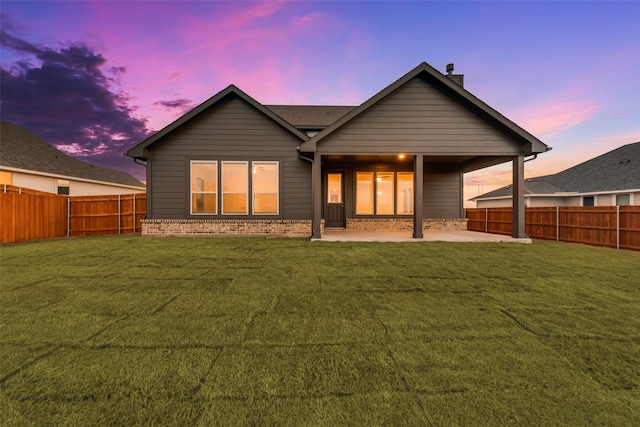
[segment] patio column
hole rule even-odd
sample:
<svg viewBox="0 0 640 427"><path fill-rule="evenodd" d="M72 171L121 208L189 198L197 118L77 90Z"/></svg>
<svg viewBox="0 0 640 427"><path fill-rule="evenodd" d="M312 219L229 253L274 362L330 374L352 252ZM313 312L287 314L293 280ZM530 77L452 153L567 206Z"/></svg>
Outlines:
<svg viewBox="0 0 640 427"><path fill-rule="evenodd" d="M414 227L413 236L415 238L423 238L422 224L423 214L423 182L424 178L423 165L423 154L416 154L414 160L414 222L413 229Z"/></svg>
<svg viewBox="0 0 640 427"><path fill-rule="evenodd" d="M512 163L513 182L512 187L513 191L512 196L513 210L512 233L512 237L517 238L526 238L525 225L524 183L524 155L520 155L515 157L514 156Z"/></svg>
<svg viewBox="0 0 640 427"><path fill-rule="evenodd" d="M321 227L322 205L322 192L321 185L322 181L321 166L321 154L315 151L314 156L314 160L312 164L312 234L312 238L321 239Z"/></svg>

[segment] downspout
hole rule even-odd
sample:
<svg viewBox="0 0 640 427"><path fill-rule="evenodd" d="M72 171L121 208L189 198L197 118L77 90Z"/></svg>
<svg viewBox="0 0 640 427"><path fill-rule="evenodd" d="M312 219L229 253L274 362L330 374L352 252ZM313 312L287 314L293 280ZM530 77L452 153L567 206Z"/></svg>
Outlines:
<svg viewBox="0 0 640 427"><path fill-rule="evenodd" d="M529 161L534 160L538 157L538 153L536 154L534 154L533 157L527 158L524 159L524 162L528 162ZM547 150L545 152L551 151L552 149L552 147L547 147Z"/></svg>
<svg viewBox="0 0 640 427"><path fill-rule="evenodd" d="M314 162L314 160L303 156L302 155L300 151L300 146L298 146L296 147L297 153L298 158L309 162L313 164Z"/></svg>

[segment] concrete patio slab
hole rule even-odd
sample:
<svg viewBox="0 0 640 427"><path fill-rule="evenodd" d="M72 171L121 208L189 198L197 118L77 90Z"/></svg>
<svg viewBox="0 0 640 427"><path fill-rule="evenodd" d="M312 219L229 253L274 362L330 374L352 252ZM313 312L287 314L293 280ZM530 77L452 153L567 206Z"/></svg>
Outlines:
<svg viewBox="0 0 640 427"><path fill-rule="evenodd" d="M470 231L425 231L423 238L419 239L413 238L411 231L365 231L343 230L325 230L322 234L322 239L310 239L314 241L359 242L418 242L433 241L456 242L502 242L529 244L533 241L529 238L514 238L509 236Z"/></svg>

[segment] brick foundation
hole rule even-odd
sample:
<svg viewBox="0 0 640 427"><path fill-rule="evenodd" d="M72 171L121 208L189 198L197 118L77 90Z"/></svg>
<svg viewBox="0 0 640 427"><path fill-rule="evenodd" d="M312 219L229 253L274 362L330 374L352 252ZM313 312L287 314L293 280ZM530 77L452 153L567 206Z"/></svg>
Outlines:
<svg viewBox="0 0 640 427"><path fill-rule="evenodd" d="M142 236L187 236L249 236L282 237L303 237L307 238L311 236L312 220L235 220L147 219L142 221ZM407 218L347 218L346 223L346 229L358 231L413 231L413 219ZM424 231L432 230L451 231L467 230L467 219L424 219L422 226ZM324 220L322 220L320 229L324 230Z"/></svg>
<svg viewBox="0 0 640 427"><path fill-rule="evenodd" d="M413 219L407 218L348 218L346 222L346 230L371 231L413 231ZM423 219L422 224L423 231L433 230L444 231L458 231L467 230L467 219Z"/></svg>
<svg viewBox="0 0 640 427"><path fill-rule="evenodd" d="M173 235L206 236L254 236L277 237L311 237L311 220L193 220L187 219L183 220L171 219L147 219L142 221L142 236L169 236Z"/></svg>

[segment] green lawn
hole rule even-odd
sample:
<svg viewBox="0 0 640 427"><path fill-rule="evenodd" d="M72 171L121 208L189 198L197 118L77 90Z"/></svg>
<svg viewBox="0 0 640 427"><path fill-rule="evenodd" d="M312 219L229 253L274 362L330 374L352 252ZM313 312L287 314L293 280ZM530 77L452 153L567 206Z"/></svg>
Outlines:
<svg viewBox="0 0 640 427"><path fill-rule="evenodd" d="M542 241L530 245L487 243L336 243L289 239L141 238L137 235L45 241L2 246L0 266L0 422L3 426L209 425L640 425L640 253Z"/></svg>

